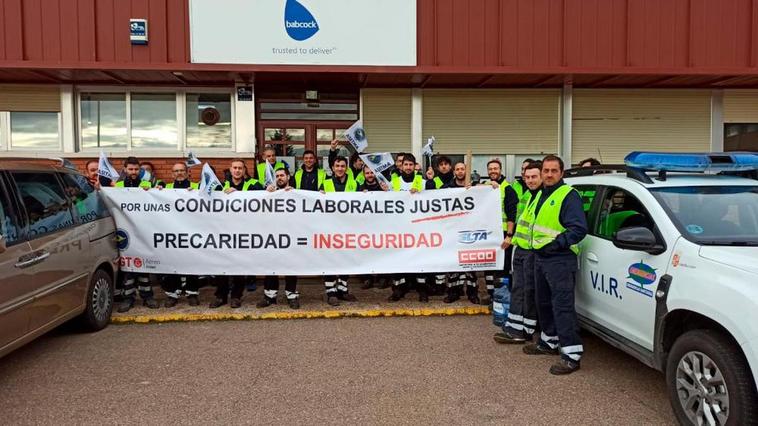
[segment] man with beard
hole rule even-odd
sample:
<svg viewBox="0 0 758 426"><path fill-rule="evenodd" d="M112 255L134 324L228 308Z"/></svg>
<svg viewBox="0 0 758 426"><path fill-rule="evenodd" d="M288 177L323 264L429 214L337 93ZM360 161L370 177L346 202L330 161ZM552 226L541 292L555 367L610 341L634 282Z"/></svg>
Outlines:
<svg viewBox="0 0 758 426"><path fill-rule="evenodd" d="M342 156L337 156L332 167L333 176L325 179L320 189L323 193L340 192L355 192L357 189L357 183L347 175L347 159ZM326 293L327 303L332 306L338 306L341 300L351 302L358 300L354 296L348 292L348 276L336 276L330 275L324 277L324 282Z"/></svg>
<svg viewBox="0 0 758 426"><path fill-rule="evenodd" d="M416 193L422 191L425 185L422 176L415 171L416 159L412 154L406 153L403 157L402 165L399 174L393 174L391 180L391 187L393 191L408 191L412 193ZM426 280L426 276L422 274L408 274L404 275L396 275L393 285L393 291L388 301L393 302L398 301L403 298L409 290L409 285L415 281L417 291L421 302L428 302L429 298Z"/></svg>
<svg viewBox="0 0 758 426"><path fill-rule="evenodd" d="M357 190L360 192L365 192L386 191L389 189L385 183L378 181L372 169L366 165L364 165L363 174L365 178L363 183L359 185ZM372 275L366 275L362 276L363 286L360 288L365 289L369 289L373 287L377 284L379 277L376 273Z"/></svg>
<svg viewBox="0 0 758 426"><path fill-rule="evenodd" d="M363 171L364 167L364 163L359 153L355 152L349 157L349 166L346 171L347 176L352 179L358 184L362 184L365 179ZM328 161L331 168L338 155L338 140L334 139L331 143Z"/></svg>
<svg viewBox="0 0 758 426"><path fill-rule="evenodd" d="M277 303L277 298L279 287L279 280L278 276L266 276L264 279L264 294L263 299L255 306L259 308L264 308ZM297 291L297 276L285 275L285 294L290 308L295 309L300 309L299 294ZM293 189L290 185L290 177L288 169L280 169L275 171L275 184L270 186L265 190L272 192L279 190L289 191Z"/></svg>
<svg viewBox="0 0 758 426"><path fill-rule="evenodd" d="M504 267L502 271L487 271L485 274L485 279L488 297L484 304L491 303L495 288L501 286L504 278L509 284L511 279L511 267L512 253L511 240L514 233L518 202L519 202L517 194L510 186L502 173L502 165L499 159L492 159L487 164L487 170L491 185L500 191L502 215L502 225L504 242L502 246L504 250Z"/></svg>
<svg viewBox="0 0 758 426"><path fill-rule="evenodd" d="M446 156L440 156L437 160L437 172L434 176L434 170L430 167L428 171L427 178L425 186L425 190L431 190L440 189L444 187L453 180L454 176L452 169L451 160ZM445 294L445 282L446 274L435 274L427 277L427 280L433 284L430 290L430 294L436 296Z"/></svg>
<svg viewBox="0 0 758 426"><path fill-rule="evenodd" d="M525 167L522 174L527 190L518 204L526 206L517 212L518 220L512 242L514 247L513 266L513 279L511 289L510 306L506 321L503 326L503 332L498 333L493 337L497 343L510 343L519 344L531 341L537 325L537 311L535 297L534 264L534 253L530 247L528 223L522 217L523 211L537 201L542 182L541 175L541 161L534 161Z"/></svg>
<svg viewBox="0 0 758 426"><path fill-rule="evenodd" d="M476 276L473 272L456 272L450 274L448 283L447 294L443 300L444 303L452 303L458 300L463 292L464 285L466 289L466 294L470 302L474 304L479 304L480 300L478 296L478 292ZM466 184L466 165L462 162L457 162L453 168L454 178L444 188L467 188L471 186Z"/></svg>

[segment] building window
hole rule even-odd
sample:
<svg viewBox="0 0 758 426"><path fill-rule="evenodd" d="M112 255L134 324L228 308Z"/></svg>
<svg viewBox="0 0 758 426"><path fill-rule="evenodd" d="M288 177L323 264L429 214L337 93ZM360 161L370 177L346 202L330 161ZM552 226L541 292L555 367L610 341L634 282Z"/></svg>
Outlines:
<svg viewBox="0 0 758 426"><path fill-rule="evenodd" d="M186 144L188 148L232 148L232 123L231 98L229 93L187 93L186 98Z"/></svg>
<svg viewBox="0 0 758 426"><path fill-rule="evenodd" d="M12 149L31 150L51 150L56 151L60 149L60 120L58 112L18 112L14 111L10 113L10 145Z"/></svg>
<svg viewBox="0 0 758 426"><path fill-rule="evenodd" d="M731 123L727 124L724 124L724 151L749 151L758 152L758 123Z"/></svg>
<svg viewBox="0 0 758 426"><path fill-rule="evenodd" d="M81 93L81 144L84 149L110 148L121 149L126 149L128 145L128 138L126 118L126 93Z"/></svg>
<svg viewBox="0 0 758 426"><path fill-rule="evenodd" d="M176 95L172 93L132 93L131 98L131 145L133 149L178 149L178 134L176 104Z"/></svg>

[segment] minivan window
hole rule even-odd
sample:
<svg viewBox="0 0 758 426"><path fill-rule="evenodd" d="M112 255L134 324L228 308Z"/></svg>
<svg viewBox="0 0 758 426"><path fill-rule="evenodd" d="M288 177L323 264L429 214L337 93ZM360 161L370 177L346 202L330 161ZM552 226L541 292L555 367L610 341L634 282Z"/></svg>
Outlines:
<svg viewBox="0 0 758 426"><path fill-rule="evenodd" d="M73 212L76 222L80 224L91 222L109 216L109 212L100 198L94 188L84 176L73 173L61 173L61 177L63 181L64 190L73 206Z"/></svg>
<svg viewBox="0 0 758 426"><path fill-rule="evenodd" d="M0 196L0 234L4 237L6 245L11 245L19 239L19 228L16 217L12 213L12 209L10 208L8 194L2 193Z"/></svg>
<svg viewBox="0 0 758 426"><path fill-rule="evenodd" d="M70 205L55 174L43 172L12 172L22 203L26 210L29 221L29 237L33 238L73 226L74 222L70 209Z"/></svg>

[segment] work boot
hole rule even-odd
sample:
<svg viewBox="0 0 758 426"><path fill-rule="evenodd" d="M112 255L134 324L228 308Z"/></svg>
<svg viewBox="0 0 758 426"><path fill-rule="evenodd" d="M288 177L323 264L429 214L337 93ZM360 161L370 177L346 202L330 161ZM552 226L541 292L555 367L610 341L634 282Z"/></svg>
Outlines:
<svg viewBox="0 0 758 426"><path fill-rule="evenodd" d="M197 295L191 295L187 297L187 299L189 306L199 306L199 299Z"/></svg>
<svg viewBox="0 0 758 426"><path fill-rule="evenodd" d="M481 297L480 304L483 305L491 305L492 303L492 297L490 296L486 296L482 298Z"/></svg>
<svg viewBox="0 0 758 426"><path fill-rule="evenodd" d="M228 300L220 298L216 298L214 301L209 304L209 308L214 309L224 305L228 302L226 301Z"/></svg>
<svg viewBox="0 0 758 426"><path fill-rule="evenodd" d="M471 286L467 286L466 291L467 297L469 301L473 304L478 305L480 304L480 300L478 294L478 289L475 287Z"/></svg>
<svg viewBox="0 0 758 426"><path fill-rule="evenodd" d="M269 297L265 297L255 305L258 308L265 308L273 304L276 304L276 299L268 298Z"/></svg>
<svg viewBox="0 0 758 426"><path fill-rule="evenodd" d="M232 298L230 302L230 307L233 308L240 308L241 306L241 299L236 298Z"/></svg>
<svg viewBox="0 0 758 426"><path fill-rule="evenodd" d="M175 307L178 303L178 299L177 298L169 297L165 300L164 305L164 307L167 308L171 308Z"/></svg>
<svg viewBox="0 0 758 426"><path fill-rule="evenodd" d="M442 285L437 284L433 285L431 289L430 296L441 296L445 294L445 289L443 285Z"/></svg>
<svg viewBox="0 0 758 426"><path fill-rule="evenodd" d="M429 302L429 296L426 292L422 292L418 294L419 298L419 302L425 303Z"/></svg>
<svg viewBox="0 0 758 426"><path fill-rule="evenodd" d="M345 292L339 292L337 295L338 299L349 302L356 302L357 298L353 295L349 293Z"/></svg>
<svg viewBox="0 0 758 426"><path fill-rule="evenodd" d="M125 298L120 304L117 310L117 312L122 313L129 312L127 311L131 310L135 302L133 298L129 297L130 298Z"/></svg>
<svg viewBox="0 0 758 426"><path fill-rule="evenodd" d="M458 300L459 300L460 296L456 288L449 288L447 292L447 294L443 300L444 303L452 303Z"/></svg>
<svg viewBox="0 0 758 426"><path fill-rule="evenodd" d="M329 304L331 306L339 306L340 304L338 297L335 295L330 294L330 295L327 296L327 304Z"/></svg>
<svg viewBox="0 0 758 426"><path fill-rule="evenodd" d="M497 343L506 344L522 344L526 342L526 339L522 337L516 336L506 332L500 332L495 334L493 338Z"/></svg>
<svg viewBox="0 0 758 426"><path fill-rule="evenodd" d="M291 309L299 309L300 307L299 297L295 297L297 298L289 299L288 300L288 304Z"/></svg>
<svg viewBox="0 0 758 426"><path fill-rule="evenodd" d="M366 290L370 289L374 287L374 284L373 279L366 279L361 287L361 289Z"/></svg>
<svg viewBox="0 0 758 426"><path fill-rule="evenodd" d="M160 305L157 300L153 298L143 299L143 306L145 306L151 309L157 309L161 306Z"/></svg>
<svg viewBox="0 0 758 426"><path fill-rule="evenodd" d="M580 369L580 364L581 363L563 358L550 367L549 372L554 375L565 375L570 374Z"/></svg>
<svg viewBox="0 0 758 426"><path fill-rule="evenodd" d="M552 349L544 347L537 343L530 343L521 348L523 352L528 355L559 355L559 351L558 348Z"/></svg>
<svg viewBox="0 0 758 426"><path fill-rule="evenodd" d="M393 289L392 294L389 296L388 301L391 302L395 302L401 300L404 296L404 294L397 285Z"/></svg>

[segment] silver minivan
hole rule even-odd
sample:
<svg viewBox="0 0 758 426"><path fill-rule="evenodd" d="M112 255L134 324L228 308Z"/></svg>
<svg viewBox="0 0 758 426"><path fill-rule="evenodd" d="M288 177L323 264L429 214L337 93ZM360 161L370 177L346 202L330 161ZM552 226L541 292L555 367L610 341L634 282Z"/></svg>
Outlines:
<svg viewBox="0 0 758 426"><path fill-rule="evenodd" d="M70 167L19 160L0 160L0 357L67 321L75 318L87 329L95 331L104 328L109 322L113 306L114 283L118 254L115 241L115 224L96 191L85 177Z"/></svg>

